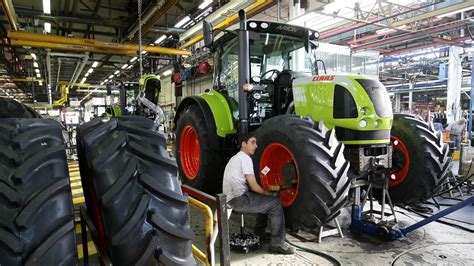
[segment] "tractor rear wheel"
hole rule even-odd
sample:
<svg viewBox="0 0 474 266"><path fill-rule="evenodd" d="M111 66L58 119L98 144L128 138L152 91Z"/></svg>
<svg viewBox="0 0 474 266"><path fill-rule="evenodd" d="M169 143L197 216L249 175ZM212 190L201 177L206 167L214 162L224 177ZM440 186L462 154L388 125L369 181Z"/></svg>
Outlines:
<svg viewBox="0 0 474 266"><path fill-rule="evenodd" d="M222 191L222 182L223 174L226 163L224 153L217 150L211 146L210 133L207 128L203 113L197 105L190 105L181 114L177 123L176 132L176 148L177 160L181 177L183 177L184 183L207 193L214 195Z"/></svg>
<svg viewBox="0 0 474 266"><path fill-rule="evenodd" d="M394 204L403 204L412 205L423 201L429 198L441 189L442 185L448 176L448 171L450 170L451 160L448 155L449 147L443 143L441 133L435 131L432 125L425 122L419 118L412 115L400 114L395 114L391 134L391 143L393 148L392 171L387 174L388 179L389 193Z"/></svg>
<svg viewBox="0 0 474 266"><path fill-rule="evenodd" d="M255 174L258 176L259 182L266 191L270 190L272 186L280 186L280 200L285 209L286 223L287 227L294 229L305 228L313 228L324 224L336 217L347 200L350 183L347 173L349 168L349 162L345 160L343 152L345 146L337 141L333 130L329 130L321 123L317 123L310 119L304 119L295 115L282 115L267 120L256 132L258 148L254 157Z"/></svg>
<svg viewBox="0 0 474 266"><path fill-rule="evenodd" d="M39 114L29 107L13 99L5 98L1 98L0 96L0 118L42 118Z"/></svg>
<svg viewBox="0 0 474 266"><path fill-rule="evenodd" d="M153 121L139 116L125 116L106 119L97 119L78 127L78 153L80 162L81 178L87 186L86 200L89 210L93 216L101 238L101 245L107 249L114 265L119 265L194 264L191 242L194 236L189 224L189 208L187 196L182 193L177 173L176 161L171 160L166 149L166 138L161 134L153 131Z"/></svg>
<svg viewBox="0 0 474 266"><path fill-rule="evenodd" d="M74 217L68 169L61 126L56 121L37 119L9 119L0 119L0 265L77 265L75 232L74 227Z"/></svg>

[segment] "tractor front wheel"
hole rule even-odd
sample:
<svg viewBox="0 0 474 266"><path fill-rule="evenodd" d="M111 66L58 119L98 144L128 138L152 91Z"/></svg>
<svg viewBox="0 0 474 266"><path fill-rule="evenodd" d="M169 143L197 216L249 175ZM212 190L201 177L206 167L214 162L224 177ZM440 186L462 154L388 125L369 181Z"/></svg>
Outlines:
<svg viewBox="0 0 474 266"><path fill-rule="evenodd" d="M207 193L214 195L222 191L222 179L226 161L223 152L216 150L216 147L211 147L211 142L209 129L207 128L203 113L197 105L189 106L181 113L177 123L176 134L176 154L180 175L183 179L184 183Z"/></svg>
<svg viewBox="0 0 474 266"><path fill-rule="evenodd" d="M324 224L338 215L340 210L346 202L350 183L347 173L349 166L343 155L344 145L337 141L333 130L329 130L322 125L309 119L304 119L295 115L283 115L269 119L256 131L258 148L254 157L255 173L264 189L268 191L277 186L280 188L280 199L285 210L286 226L293 229L306 228L313 228Z"/></svg>

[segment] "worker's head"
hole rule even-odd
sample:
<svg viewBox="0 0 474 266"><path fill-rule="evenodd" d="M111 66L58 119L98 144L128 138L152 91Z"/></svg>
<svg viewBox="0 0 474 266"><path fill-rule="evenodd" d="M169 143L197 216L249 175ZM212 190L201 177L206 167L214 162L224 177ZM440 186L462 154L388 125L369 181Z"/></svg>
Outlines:
<svg viewBox="0 0 474 266"><path fill-rule="evenodd" d="M253 155L257 147L257 141L256 136L252 133L248 133L241 139L240 146L240 150L244 152L248 155Z"/></svg>

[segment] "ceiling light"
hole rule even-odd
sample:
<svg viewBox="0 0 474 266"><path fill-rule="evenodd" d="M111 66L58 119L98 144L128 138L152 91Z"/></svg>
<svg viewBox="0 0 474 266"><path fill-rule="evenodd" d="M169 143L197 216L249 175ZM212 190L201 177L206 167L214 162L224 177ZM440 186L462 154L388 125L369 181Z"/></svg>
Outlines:
<svg viewBox="0 0 474 266"><path fill-rule="evenodd" d="M117 70L113 73L116 75L117 75L121 72L118 70Z"/></svg>
<svg viewBox="0 0 474 266"><path fill-rule="evenodd" d="M156 39L154 43L157 44L161 43L162 41L166 39L167 36L166 35L162 35L157 39Z"/></svg>
<svg viewBox="0 0 474 266"><path fill-rule="evenodd" d="M38 72L36 75L37 78L41 78L41 76Z"/></svg>
<svg viewBox="0 0 474 266"><path fill-rule="evenodd" d="M122 69L124 69L128 67L128 64L124 64L121 68Z"/></svg>
<svg viewBox="0 0 474 266"><path fill-rule="evenodd" d="M85 83L86 79L87 78L83 78L80 83Z"/></svg>
<svg viewBox="0 0 474 266"><path fill-rule="evenodd" d="M167 76L171 74L172 74L172 70L170 69L165 71L161 74L164 76Z"/></svg>
<svg viewBox="0 0 474 266"><path fill-rule="evenodd" d="M204 2L199 5L198 8L199 9L203 9L210 5L213 1L214 0L204 0Z"/></svg>
<svg viewBox="0 0 474 266"><path fill-rule="evenodd" d="M104 82L101 82L100 85L104 85Z"/></svg>
<svg viewBox="0 0 474 266"><path fill-rule="evenodd" d="M84 77L88 77L89 75L88 71L84 76Z"/></svg>
<svg viewBox="0 0 474 266"><path fill-rule="evenodd" d="M179 28L189 21L190 19L190 17L188 16L186 16L177 23L174 26L174 27Z"/></svg>
<svg viewBox="0 0 474 266"><path fill-rule="evenodd" d="M50 0L44 0L42 1L43 5L43 12L46 14L51 14L51 7Z"/></svg>
<svg viewBox="0 0 474 266"><path fill-rule="evenodd" d="M142 51L141 54L146 54L148 52L146 51Z"/></svg>
<svg viewBox="0 0 474 266"><path fill-rule="evenodd" d="M133 66L134 65L130 65L127 69L131 69Z"/></svg>
<svg viewBox="0 0 474 266"><path fill-rule="evenodd" d="M107 78L111 79L115 76L113 75L111 75Z"/></svg>
<svg viewBox="0 0 474 266"><path fill-rule="evenodd" d="M40 73L40 71L37 67L35 70L36 73Z"/></svg>
<svg viewBox="0 0 474 266"><path fill-rule="evenodd" d="M37 62L33 62L33 66L36 68L40 67L39 66Z"/></svg>
<svg viewBox="0 0 474 266"><path fill-rule="evenodd" d="M99 61L95 61L92 65L92 69L93 68L97 67L99 63L97 62Z"/></svg>
<svg viewBox="0 0 474 266"><path fill-rule="evenodd" d="M32 53L31 52L31 56L35 61L37 58L36 54Z"/></svg>
<svg viewBox="0 0 474 266"><path fill-rule="evenodd" d="M94 70L95 69L91 68L86 72L88 73L92 73Z"/></svg>
<svg viewBox="0 0 474 266"><path fill-rule="evenodd" d="M39 86L43 86L43 85L42 81L39 81Z"/></svg>
<svg viewBox="0 0 474 266"><path fill-rule="evenodd" d="M133 57L130 61L131 62L133 62L137 60L137 57Z"/></svg>
<svg viewBox="0 0 474 266"><path fill-rule="evenodd" d="M44 32L47 33L51 33L51 23L47 22L45 22L44 25Z"/></svg>

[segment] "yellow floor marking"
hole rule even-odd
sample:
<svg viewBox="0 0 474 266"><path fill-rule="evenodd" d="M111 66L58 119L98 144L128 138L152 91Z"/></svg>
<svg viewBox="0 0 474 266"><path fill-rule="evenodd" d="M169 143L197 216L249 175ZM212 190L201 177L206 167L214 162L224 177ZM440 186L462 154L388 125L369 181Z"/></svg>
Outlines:
<svg viewBox="0 0 474 266"><path fill-rule="evenodd" d="M73 198L73 204L75 205L80 204L85 202L85 200L83 196L75 198Z"/></svg>
<svg viewBox="0 0 474 266"><path fill-rule="evenodd" d="M71 182L70 185L71 187L82 186L81 181L77 181L79 182Z"/></svg>
<svg viewBox="0 0 474 266"><path fill-rule="evenodd" d="M97 253L94 243L91 241L90 240L87 244L88 248L88 252L89 256ZM82 259L84 255L83 252L83 248L82 244L78 244L77 246L78 256L79 259Z"/></svg>
<svg viewBox="0 0 474 266"><path fill-rule="evenodd" d="M74 177L70 177L70 181L78 181L79 180L80 182L81 178L80 176L72 176Z"/></svg>
<svg viewBox="0 0 474 266"><path fill-rule="evenodd" d="M83 192L82 188L77 188L79 189L73 189L71 190L72 194L72 195L76 195L84 193Z"/></svg>

